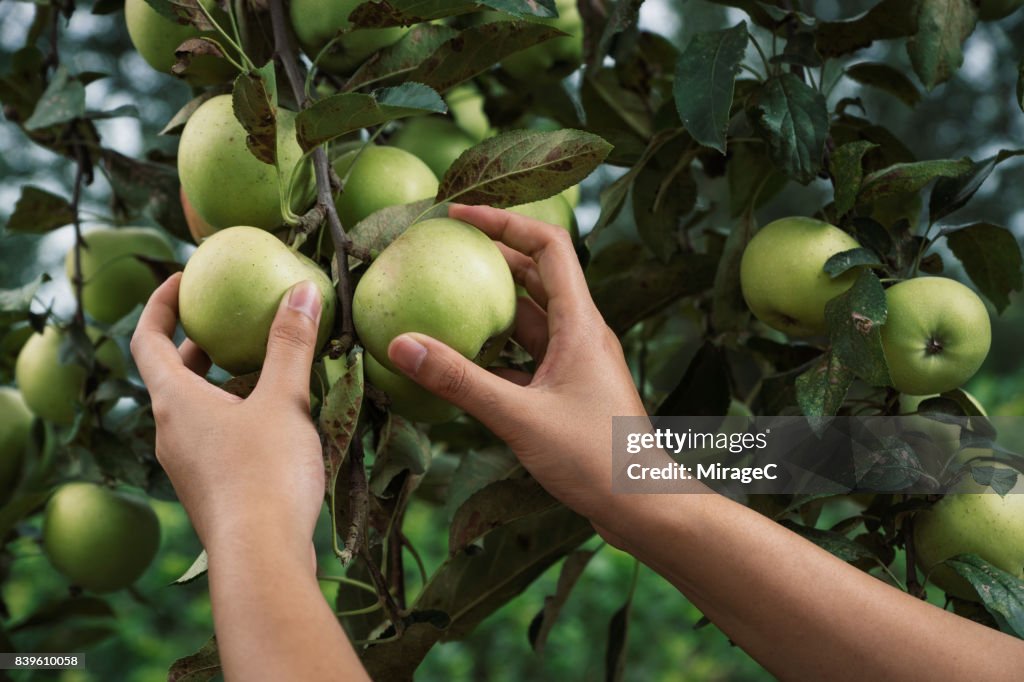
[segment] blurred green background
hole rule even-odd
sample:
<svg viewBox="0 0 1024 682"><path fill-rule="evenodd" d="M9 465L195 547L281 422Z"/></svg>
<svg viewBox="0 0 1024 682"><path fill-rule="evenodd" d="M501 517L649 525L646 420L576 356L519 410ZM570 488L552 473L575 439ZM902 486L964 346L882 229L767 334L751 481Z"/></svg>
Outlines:
<svg viewBox="0 0 1024 682"><path fill-rule="evenodd" d="M589 680L602 677L609 619L627 598L635 561L612 548L603 546L589 565L561 615L542 657L532 653L526 629L555 587L559 566L553 567L526 592L483 623L467 640L435 647L419 671L418 680ZM1020 148L1024 139L1024 117L1014 100L1021 46L1024 42L1024 11L998 23L981 24L965 46L965 65L951 82L924 96L922 104L912 110L893 98L844 83L832 97L860 97L869 117L885 124L920 158L986 157L1003 148ZM95 618L96 645L88 648L88 673L66 672L45 679L138 681L164 679L170 662L197 649L213 633L205 579L183 586L168 586L188 567L200 548L183 510L174 503L154 502L164 530L160 555L134 592L113 596L117 619ZM96 109L134 103L141 118L99 122L106 144L124 154L174 153L176 138L156 136L158 129L191 97L187 86L152 71L130 47L121 13L98 17L89 13L90 3L82 2L60 42L63 59L72 70L111 74L88 89L89 104ZM701 614L652 571L640 567L629 634L627 678L641 680L770 680L769 675L713 627L695 628ZM1003 316L993 318L993 347L987 363L968 387L994 415L1024 415L1024 370L1015 340L1024 336L1024 312L1018 298ZM0 128L0 223L5 222L24 183L66 192L70 185L69 164L27 142L16 127L4 121ZM15 623L38 606L67 596L66 582L48 565L30 534L13 546L15 557L2 593ZM642 11L643 27L669 36L681 48L694 32L735 24L743 13L699 0L647 0ZM1018 160L1001 165L958 219L964 222L982 220L1010 226L1019 237L1024 233L1024 163ZM0 253L0 289L23 283L43 271L58 273L72 237L67 228L42 238L6 235ZM409 511L407 534L423 556L429 572L446 554L447 521L444 510L419 502ZM820 180L807 187L791 187L758 212L761 224L779 216L810 213L829 200L831 189ZM11 52L20 46L33 11L31 3L0 2L0 70L7 70ZM578 217L585 232L597 217L596 194L618 172L608 168L588 179ZM60 622L20 633L15 643L62 651ZM873 4L869 1L801 3L822 18L848 17ZM856 55L856 60L886 61L907 68L902 42L877 45ZM99 176L84 202L93 223L104 223L107 188ZM42 291L60 313L70 311L71 297L66 284L58 277ZM330 549L329 529L323 522L318 532L322 573L341 573ZM691 348L682 324L674 366L685 368ZM727 192L724 179L700 188L709 201ZM840 516L841 508L822 514L821 528ZM334 583L324 582L325 593L333 600ZM610 235L631 229L622 223ZM181 243L182 259L191 248Z"/></svg>

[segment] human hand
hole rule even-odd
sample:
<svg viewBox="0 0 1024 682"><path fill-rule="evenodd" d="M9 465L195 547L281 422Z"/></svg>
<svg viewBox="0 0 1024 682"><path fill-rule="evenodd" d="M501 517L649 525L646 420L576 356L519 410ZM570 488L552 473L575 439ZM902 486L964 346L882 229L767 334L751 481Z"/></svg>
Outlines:
<svg viewBox="0 0 1024 682"><path fill-rule="evenodd" d="M646 414L627 366L619 340L603 320L592 299L569 236L564 230L514 213L488 207L452 205L449 216L470 223L498 242L516 281L525 287L532 298L519 298L514 337L538 363L535 375L504 369L486 371L436 339L413 333L400 335L389 344L389 359L417 383L471 414L511 447L525 468L558 500L599 524L610 511L612 416L642 416Z"/></svg>
<svg viewBox="0 0 1024 682"><path fill-rule="evenodd" d="M318 287L309 281L297 284L283 298L269 335L266 359L257 387L246 400L228 393L204 380L211 362L198 346L188 339L177 349L172 340L177 323L180 275L175 274L151 295L131 341L131 350L150 395L156 426L156 456L164 467L203 544L212 557L225 542L274 543L275 551L290 552L307 564L310 560L312 531L323 502L324 476L320 441L310 416L309 379L321 309Z"/></svg>

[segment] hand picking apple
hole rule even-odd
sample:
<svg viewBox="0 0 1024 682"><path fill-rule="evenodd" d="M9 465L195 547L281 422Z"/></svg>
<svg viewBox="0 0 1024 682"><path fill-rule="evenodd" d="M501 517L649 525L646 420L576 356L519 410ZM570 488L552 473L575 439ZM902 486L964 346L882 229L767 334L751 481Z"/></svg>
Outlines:
<svg viewBox="0 0 1024 682"><path fill-rule="evenodd" d="M611 416L645 414L617 339L594 306L567 231L515 213L490 208L452 205L449 219L415 226L369 269L356 296L365 343L381 374L397 382L396 369L420 387L470 413L509 444L525 468L554 496L587 518L607 541L629 552L668 579L731 638L779 678L879 679L954 678L1006 679L1006 661L1024 666L1024 650L1019 641L923 602L864 573L750 509L719 495L624 496L611 494ZM310 539L324 484L319 445L309 414L308 374L318 342L321 313L320 287L303 280L284 295L271 325L261 380L248 400L232 397L203 380L210 361L190 339L177 349L171 342L184 285L176 275L154 292L131 346L151 394L158 425L158 452L209 553L211 588L222 663L229 678L281 674L308 680L343 671L354 680L366 675L345 635L319 595L309 559ZM531 296L518 299L514 337L538 362L536 373L485 369L471 360L483 341L509 326L505 311L494 320L479 312L479 328L466 338L450 338L455 348L421 332L406 332L403 324L415 324L441 337L448 332L444 306L413 311L412 322L389 317L390 298L419 292L383 289L376 281L392 268L426 267L417 236L431 229L449 231L468 248L487 253L493 239L515 279ZM951 550L925 527L920 532L932 562ZM511 281L499 285L502 312L512 290ZM437 277L468 276L442 270ZM275 552L252 552L271 545Z"/></svg>

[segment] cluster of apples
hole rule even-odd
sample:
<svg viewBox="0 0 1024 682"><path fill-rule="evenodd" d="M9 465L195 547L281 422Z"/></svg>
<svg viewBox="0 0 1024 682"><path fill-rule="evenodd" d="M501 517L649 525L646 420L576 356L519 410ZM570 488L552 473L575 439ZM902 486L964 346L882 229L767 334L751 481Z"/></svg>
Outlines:
<svg viewBox="0 0 1024 682"><path fill-rule="evenodd" d="M79 482L61 485L50 498L44 511L42 546L52 565L78 586L99 593L128 587L140 577L156 554L160 536L158 518L143 497L92 483ZM6 502L17 488L32 447L32 424L37 416L60 428L71 428L81 405L88 377L86 367L65 357L64 347L70 344L68 329L52 323L25 339L15 362L15 387L0 387L0 496ZM175 252L164 234L151 228L96 229L85 234L79 261L83 278L83 308L93 321L106 325L116 322L148 298L158 282L153 270L141 260L170 261ZM95 347L93 360L109 377L124 378L128 366L119 347L97 327L89 325L84 331ZM65 260L69 281L75 270L75 252L70 250Z"/></svg>
<svg viewBox="0 0 1024 682"><path fill-rule="evenodd" d="M880 334L893 385L901 394L901 412L913 415L923 400L957 388L973 376L987 356L991 339L990 320L983 302L971 289L953 280L939 277L921 277L899 282L886 290L888 318ZM833 278L824 271L824 265L833 255L860 247L854 238L833 225L809 218L793 217L767 224L752 239L741 259L741 290L750 310L763 324L792 336L804 337L826 335L825 305L852 287L858 273L853 269ZM929 509L915 515L916 561L932 582L950 594L971 601L979 598L970 584L942 562L960 554L974 553L1005 571L1024 579L1024 494L999 495L985 490L968 475L944 498ZM959 451L960 427L915 416L909 417L904 430L922 435L922 447L934 448L935 460L964 462L984 452L970 449ZM1024 481L1019 482L1015 493L1024 493ZM974 401L982 415L985 409Z"/></svg>
<svg viewBox="0 0 1024 682"><path fill-rule="evenodd" d="M284 222L275 168L257 160L246 147L244 130L235 117L229 95L211 97L193 113L182 133L178 154L183 206L192 234L200 245L185 267L179 297L182 324L188 336L201 346L216 364L234 375L257 371L263 363L269 329L281 297L296 282L310 278L320 286L324 303L319 342L324 344L333 325L336 302L330 280L317 263L283 243L270 233ZM387 357L387 345L400 333L414 331L431 334L480 362L490 362L502 346L495 339L511 327L515 308L515 287L500 251L477 229L450 219L436 219L417 224L384 249L361 277L352 303L356 331L368 351L366 369L369 380L390 395L393 410L415 421L437 422L453 418L458 412L397 373ZM448 97L461 105L469 131L445 116L416 119L405 123L390 145L360 144L337 155L331 164L345 186L335 205L344 226L352 231L378 210L435 197L441 176L461 153L492 132L475 93L466 87ZM314 199L310 170L294 139L294 115L282 110L279 117L278 159L284 177L296 178L290 185L291 211L307 211ZM510 209L563 228L578 238L578 228L572 203L579 198L575 187L561 194ZM402 147L403 142L422 154L422 158Z"/></svg>
<svg viewBox="0 0 1024 682"><path fill-rule="evenodd" d="M881 328L881 339L894 389L914 396L938 394L958 388L975 374L987 356L991 341L990 319L984 303L971 289L951 279L940 277L919 277L897 283L886 290L887 321ZM825 273L824 265L833 255L860 247L854 238L833 225L809 218L795 217L778 220L763 227L748 244L741 261L741 289L750 310L764 324L792 336L806 337L826 334L825 308L828 301L844 293L852 286L858 275L856 267L834 278Z"/></svg>

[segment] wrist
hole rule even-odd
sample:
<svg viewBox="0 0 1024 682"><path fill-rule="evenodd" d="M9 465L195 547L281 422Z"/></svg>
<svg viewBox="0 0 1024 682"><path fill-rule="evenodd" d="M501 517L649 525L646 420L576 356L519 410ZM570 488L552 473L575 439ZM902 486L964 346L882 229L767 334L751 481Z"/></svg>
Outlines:
<svg viewBox="0 0 1024 682"><path fill-rule="evenodd" d="M308 572L311 576L315 574L315 554L313 550L311 529L303 529L297 524L282 523L279 518L252 515L241 519L223 519L205 531L201 537L209 558L225 561L239 560L250 563L266 558L296 566Z"/></svg>

